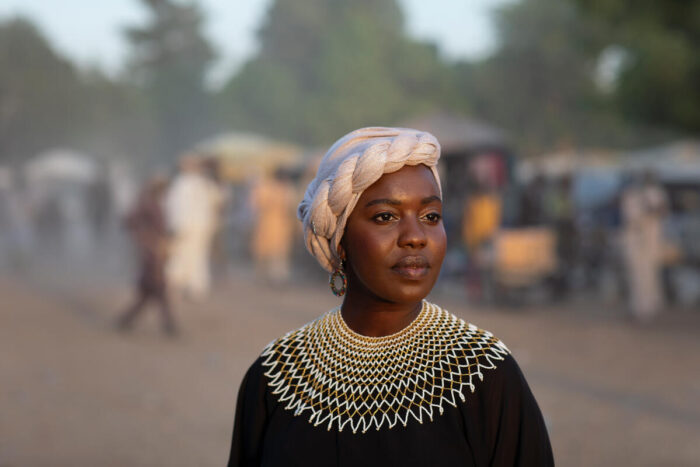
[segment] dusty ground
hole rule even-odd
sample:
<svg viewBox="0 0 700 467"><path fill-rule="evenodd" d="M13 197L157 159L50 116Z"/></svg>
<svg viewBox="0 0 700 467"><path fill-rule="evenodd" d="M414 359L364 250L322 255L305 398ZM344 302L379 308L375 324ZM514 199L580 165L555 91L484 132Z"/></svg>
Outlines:
<svg viewBox="0 0 700 467"><path fill-rule="evenodd" d="M245 370L265 344L283 332L299 326L338 303L324 286L313 287L307 281L280 291L256 283L248 274L238 271L203 304L180 304L177 315L185 333L175 340L160 335L156 312L143 317L134 333L126 335L113 331L113 319L128 297L126 284L82 275L69 269L29 279L0 275L0 466L218 466L226 463L237 388ZM521 365L546 417L558 466L700 466L700 313L691 311L668 313L654 326L635 326L604 306L580 304L562 309L479 310L466 307L458 294L443 295L433 299L456 314L496 334L510 347Z"/></svg>

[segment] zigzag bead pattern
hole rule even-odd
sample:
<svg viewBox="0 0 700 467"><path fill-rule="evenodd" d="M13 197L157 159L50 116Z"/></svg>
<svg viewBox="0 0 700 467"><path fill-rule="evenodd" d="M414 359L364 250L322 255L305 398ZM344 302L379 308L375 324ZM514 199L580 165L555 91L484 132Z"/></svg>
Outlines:
<svg viewBox="0 0 700 467"><path fill-rule="evenodd" d="M349 426L353 433L392 428L399 424L405 426L410 422L421 423L443 413L445 404L457 407L457 398L465 402L465 390L474 391L478 380L483 380L483 370L492 369L510 353L507 347L490 333L469 324L435 305L423 300L421 312L411 324L397 333L382 337L368 337L355 333L345 323L338 308L331 310L316 320L270 343L262 353L268 384L280 403L297 416L308 413L308 421L316 426L324 425L329 430L336 428L340 431Z"/></svg>

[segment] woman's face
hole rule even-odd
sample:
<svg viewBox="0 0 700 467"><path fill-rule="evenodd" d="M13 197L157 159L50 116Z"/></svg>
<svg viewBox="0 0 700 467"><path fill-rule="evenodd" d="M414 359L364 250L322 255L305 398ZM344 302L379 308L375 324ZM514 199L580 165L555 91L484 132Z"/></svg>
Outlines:
<svg viewBox="0 0 700 467"><path fill-rule="evenodd" d="M405 166L397 172L386 174L364 191L354 209L348 218L340 252L346 259L346 270L348 277L348 294L365 294L372 298L393 303L414 303L426 297L437 280L446 249L446 236L442 220L442 204L438 186L430 169L423 165Z"/></svg>

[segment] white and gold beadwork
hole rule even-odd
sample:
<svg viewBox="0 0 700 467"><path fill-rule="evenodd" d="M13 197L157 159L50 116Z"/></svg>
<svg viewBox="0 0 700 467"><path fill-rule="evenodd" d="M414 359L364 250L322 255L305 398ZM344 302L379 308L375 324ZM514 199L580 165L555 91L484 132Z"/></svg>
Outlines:
<svg viewBox="0 0 700 467"><path fill-rule="evenodd" d="M316 426L325 424L328 430L334 427L341 431L348 425L354 432L365 432L373 426L377 430L383 427L393 428L398 422L405 426L411 418L422 424L425 418L432 420L436 409L442 415L445 403L456 406L456 396L465 401L464 390L475 391L475 377L483 381L482 370L494 368L509 352L506 346L490 333L465 322L434 304L424 301L418 317L407 327L395 334L382 337L369 337L360 335L351 330L343 320L339 308L330 311L314 321L284 336L268 345L262 354L263 362L272 392L285 407L297 416L309 411L309 422Z"/></svg>

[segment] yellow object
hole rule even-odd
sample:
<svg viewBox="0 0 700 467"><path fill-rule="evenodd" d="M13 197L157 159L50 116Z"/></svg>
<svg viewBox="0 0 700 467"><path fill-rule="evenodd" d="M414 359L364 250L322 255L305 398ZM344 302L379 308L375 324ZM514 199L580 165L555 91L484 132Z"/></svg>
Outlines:
<svg viewBox="0 0 700 467"><path fill-rule="evenodd" d="M496 232L500 224L502 208L500 199L496 195L490 194L481 194L470 197L467 202L464 210L462 231L464 241L468 249L472 249L478 246L485 241L491 239Z"/></svg>
<svg viewBox="0 0 700 467"><path fill-rule="evenodd" d="M557 268L556 245L556 237L552 229L544 227L534 227L530 228L502 230L495 238L495 269L498 280L504 284L513 286L530 284L554 272Z"/></svg>

